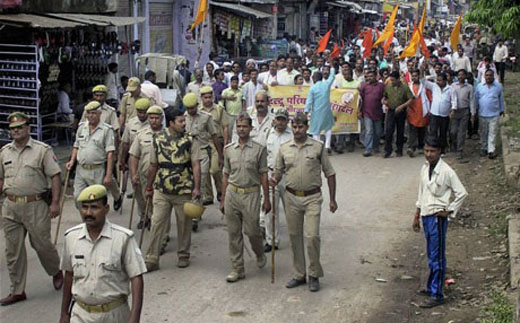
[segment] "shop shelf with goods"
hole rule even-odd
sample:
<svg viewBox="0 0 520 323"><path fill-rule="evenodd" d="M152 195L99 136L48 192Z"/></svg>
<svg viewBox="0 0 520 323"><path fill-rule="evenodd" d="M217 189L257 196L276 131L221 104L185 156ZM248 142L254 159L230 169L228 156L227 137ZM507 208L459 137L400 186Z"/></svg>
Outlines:
<svg viewBox="0 0 520 323"><path fill-rule="evenodd" d="M52 65L44 71L40 70L38 51L38 45L0 44L0 127L5 133L8 129L7 115L15 111L25 112L31 119L31 134L35 139L46 142L53 141L51 124L56 121L56 108L58 104L58 85L57 78L59 71ZM0 135L0 141L3 145L9 138Z"/></svg>

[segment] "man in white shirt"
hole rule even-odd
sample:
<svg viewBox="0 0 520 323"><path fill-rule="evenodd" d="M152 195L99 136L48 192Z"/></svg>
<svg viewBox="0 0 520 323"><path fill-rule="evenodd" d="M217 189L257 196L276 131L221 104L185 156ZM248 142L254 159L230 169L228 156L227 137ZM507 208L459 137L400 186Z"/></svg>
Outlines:
<svg viewBox="0 0 520 323"><path fill-rule="evenodd" d="M443 72L438 75L436 83L428 81L425 81L426 88L432 91L432 100L430 112L429 130L429 134L436 136L438 139L442 154L446 153L448 131L450 122L449 115L451 111L452 99L451 86L447 82L447 75Z"/></svg>
<svg viewBox="0 0 520 323"><path fill-rule="evenodd" d="M248 107L253 106L255 102L255 96L257 92L263 89L263 85L258 82L258 70L254 69L250 71L250 80L242 86L242 93L243 111Z"/></svg>
<svg viewBox="0 0 520 323"><path fill-rule="evenodd" d="M158 86L154 84L156 81L156 74L153 70L149 70L145 72L144 78L145 80L141 85L141 92L147 97L153 100L157 106L158 105L164 109L169 105L162 100L162 96L160 90Z"/></svg>
<svg viewBox="0 0 520 323"><path fill-rule="evenodd" d="M65 122L71 122L73 119L73 111L70 106L70 98L69 96L71 92L71 87L70 83L65 83L61 88L61 89L58 93L58 102L57 112L59 120Z"/></svg>
<svg viewBox="0 0 520 323"><path fill-rule="evenodd" d="M294 68L294 63L293 58L289 57L288 57L285 62L286 64L286 68L280 70L277 74L277 84L272 84L275 85L294 85L294 78L295 76L301 74L296 70Z"/></svg>
<svg viewBox="0 0 520 323"><path fill-rule="evenodd" d="M270 179L272 174L280 146L293 138L293 132L287 127L289 119L289 115L285 108L281 108L276 111L272 127L268 131L266 141L268 174ZM278 211L274 219L275 223L275 230L273 233L273 218L271 213L267 213L261 212L260 217L260 225L265 228L266 236L266 244L264 248L264 252L271 252L273 247L278 251L279 239L280 241L279 219L282 214L281 211L282 202L284 201L285 189L285 180L283 176L274 189L276 207ZM270 187L271 195L274 188Z"/></svg>
<svg viewBox="0 0 520 323"><path fill-rule="evenodd" d="M108 71L105 76L104 83L107 87L106 100L111 106L118 106L119 104L119 80L117 73L118 71L118 64L114 62L109 64L108 65Z"/></svg>
<svg viewBox="0 0 520 323"><path fill-rule="evenodd" d="M210 84L203 81L203 73L202 69L198 68L197 67L194 71L194 73L195 81L188 83L186 90L186 93L195 93L200 100L200 89L205 86L211 86Z"/></svg>
<svg viewBox="0 0 520 323"><path fill-rule="evenodd" d="M457 52L452 55L451 65L451 69L454 71L458 71L462 69L466 70L467 72L471 72L472 70L472 66L469 57L464 54L464 50L462 46L459 44L457 50Z"/></svg>
<svg viewBox="0 0 520 323"><path fill-rule="evenodd" d="M275 60L271 60L268 65L269 66L269 70L265 72L260 73L258 77L258 82L262 84L264 89L267 90L269 85L270 87L273 83L277 82L277 64Z"/></svg>
<svg viewBox="0 0 520 323"><path fill-rule="evenodd" d="M424 152L427 161L420 171L420 182L415 215L413 223L413 230L419 233L421 218L426 239L428 262L430 269L430 273L426 289L418 291L419 295L428 296L427 300L419 306L423 308L430 308L444 304L443 288L446 271L446 235L448 223L448 216L454 218L468 194L458 177L451 167L441 159L441 150L438 140L433 136L429 136L426 141ZM450 201L452 194L455 198Z"/></svg>
<svg viewBox="0 0 520 323"><path fill-rule="evenodd" d="M506 46L504 45L502 40L499 40L495 49L493 56L493 60L495 61L495 65L499 76L500 83L502 84L504 83L505 71L505 63L508 56L508 50Z"/></svg>

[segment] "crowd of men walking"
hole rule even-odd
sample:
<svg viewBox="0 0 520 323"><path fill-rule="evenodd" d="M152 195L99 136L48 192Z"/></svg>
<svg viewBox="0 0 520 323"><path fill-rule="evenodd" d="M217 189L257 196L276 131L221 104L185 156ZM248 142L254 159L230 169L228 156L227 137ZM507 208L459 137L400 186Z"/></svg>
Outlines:
<svg viewBox="0 0 520 323"><path fill-rule="evenodd" d="M364 147L363 157L380 153L381 137L384 141L382 158L402 157L405 143L410 158L426 148L429 165L441 165L436 174L446 172L452 179L450 187L458 196L448 209L449 195L441 201L447 207L434 210L426 205L431 199L419 196L414 230L421 215L425 225L431 225L429 216L442 212L444 218L457 210L467 194L449 166L438 161L441 154L453 153L461 163L467 162L466 138L480 138L480 155L495 158L498 120L505 110L503 91L504 73L499 61L508 55L500 41L495 52L496 66L488 56L475 66L469 36L451 55L449 47L428 38L430 57L398 58L401 47L398 41L386 51L365 49L355 42L342 47L336 58L328 51L318 54L313 46L301 46L266 63L258 64L251 58L243 67L237 62L216 63L214 54L203 68L182 69L182 106L174 109L163 101L153 71L147 71L144 82L135 77L130 78L117 108L106 104L107 93L117 92L103 84L92 88L92 98L77 115L79 120L71 155L65 166L67 172L74 171L74 200L84 222L66 231L60 270L58 253L51 241L50 231L51 219L60 213L61 171L51 147L30 138L30 118L19 111L7 118L13 141L0 150L0 186L6 197L2 212L11 285L10 295L0 301L3 306L26 300L25 289L27 264L24 240L27 234L47 273L53 277L54 289L64 288L61 322L103 321L107 322L138 321L142 305L143 273L160 269L160 259L169 240L172 209L175 214L178 268L189 267L192 232L199 231L199 219L192 219L184 214L184 203L195 200L207 206L218 200L228 228L231 271L225 281L232 283L245 278L243 234L248 238L260 269L267 264L265 253L280 248L279 213L273 217L271 201L283 206L293 260L293 275L286 285L289 289L307 283L311 292L319 291L321 277L319 224L322 202L322 171L327 181L330 212L337 211L335 172L329 160L329 154L355 151L356 145ZM129 174L140 218L136 228L150 230L150 242L143 256L131 230L110 223L105 218L109 211L108 194L112 195L114 211L120 209L124 198L115 172L117 168ZM359 134L331 134L334 120L330 106L330 88L357 89L360 95L359 115L361 130ZM292 116L284 109L273 110L269 103L269 87L285 85L310 86L305 110ZM424 294L436 296L430 307L443 303L442 288L437 286L444 272L443 261ZM432 167L423 171L426 186L432 176ZM127 303L130 285L133 297L131 308ZM46 179L51 178L51 189Z"/></svg>

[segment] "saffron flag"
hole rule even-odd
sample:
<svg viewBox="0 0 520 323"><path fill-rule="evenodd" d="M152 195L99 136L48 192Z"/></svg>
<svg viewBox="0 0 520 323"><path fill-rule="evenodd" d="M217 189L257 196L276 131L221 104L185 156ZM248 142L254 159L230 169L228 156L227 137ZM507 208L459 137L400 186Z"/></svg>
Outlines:
<svg viewBox="0 0 520 323"><path fill-rule="evenodd" d="M394 26L399 4L396 4L396 5L393 10L388 22L380 36L377 40L372 46L376 46L381 43L388 39L392 33L393 29L394 31Z"/></svg>
<svg viewBox="0 0 520 323"><path fill-rule="evenodd" d="M334 43L334 47L330 55L330 57L335 58L339 57L339 46L338 48L337 43Z"/></svg>
<svg viewBox="0 0 520 323"><path fill-rule="evenodd" d="M452 31L450 38L451 47L454 52L457 51L457 46L459 43L459 36L461 28L462 18L462 17L460 14L459 17Z"/></svg>
<svg viewBox="0 0 520 323"><path fill-rule="evenodd" d="M362 47L364 48L363 56L363 60L364 59L370 55L372 47L373 41L373 32L371 28L367 29L362 33L363 37Z"/></svg>
<svg viewBox="0 0 520 323"><path fill-rule="evenodd" d="M331 35L332 29L330 29L318 42L318 48L316 52L319 53L324 52L326 49Z"/></svg>
<svg viewBox="0 0 520 323"><path fill-rule="evenodd" d="M198 9L197 10L194 21L191 26L190 28L190 32L192 32L194 28L205 21L208 11L208 1L206 0L200 0Z"/></svg>
<svg viewBox="0 0 520 323"><path fill-rule="evenodd" d="M429 52L426 47L422 34L426 18L426 7L424 7L421 19L418 26L414 24L414 30L409 44L403 51L399 58L402 58L415 56L420 44L423 55L429 57Z"/></svg>
<svg viewBox="0 0 520 323"><path fill-rule="evenodd" d="M386 55L391 44L392 44L394 35L394 30L392 30L392 32L390 36L386 41L383 47L384 51L385 56Z"/></svg>

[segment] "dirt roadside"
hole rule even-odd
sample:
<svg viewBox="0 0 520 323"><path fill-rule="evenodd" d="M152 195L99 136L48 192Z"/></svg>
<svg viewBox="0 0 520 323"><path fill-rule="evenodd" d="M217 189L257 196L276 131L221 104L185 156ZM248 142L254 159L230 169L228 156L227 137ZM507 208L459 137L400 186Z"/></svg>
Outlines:
<svg viewBox="0 0 520 323"><path fill-rule="evenodd" d="M471 161L467 164L458 164L452 153L443 159L454 169L465 186L469 194L457 218L449 223L447 238L447 279L454 279L455 283L445 288L448 302L442 306L431 309L424 309L417 307L423 300L421 296L417 296L415 292L424 287L428 274L428 269L424 236L422 232L411 238L402 244L394 246L394 251L386 257L393 276L387 278L385 293L386 302L381 303L379 311L371 315L367 322L413 322L430 323L480 322L485 306L490 302L492 290L504 291L506 295L511 296L509 281L509 257L507 247L507 218L510 214L520 212L520 199L518 193L510 190L505 184L502 159L491 160L479 156L479 140L467 140L466 145ZM410 204L410 231L415 207ZM425 158L421 155L415 158Z"/></svg>

